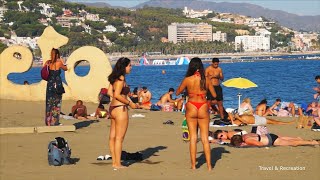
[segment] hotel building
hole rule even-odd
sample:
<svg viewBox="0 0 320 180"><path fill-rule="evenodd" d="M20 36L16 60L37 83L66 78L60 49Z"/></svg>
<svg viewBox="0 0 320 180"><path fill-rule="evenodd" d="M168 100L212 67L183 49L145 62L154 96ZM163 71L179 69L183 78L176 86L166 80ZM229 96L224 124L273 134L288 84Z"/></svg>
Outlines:
<svg viewBox="0 0 320 180"><path fill-rule="evenodd" d="M205 23L194 24L190 23L181 23L183 24L177 23L172 23L172 24L168 26L168 38L169 42L173 42L174 44L182 42L202 41L212 41L212 25Z"/></svg>

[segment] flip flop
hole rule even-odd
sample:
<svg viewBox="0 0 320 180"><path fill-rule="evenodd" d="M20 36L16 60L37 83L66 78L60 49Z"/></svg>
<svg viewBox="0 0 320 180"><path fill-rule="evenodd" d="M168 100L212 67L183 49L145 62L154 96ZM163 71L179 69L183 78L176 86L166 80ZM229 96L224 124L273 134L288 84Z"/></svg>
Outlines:
<svg viewBox="0 0 320 180"><path fill-rule="evenodd" d="M100 160L104 160L104 156L101 155L97 157L97 160L102 161Z"/></svg>
<svg viewBox="0 0 320 180"><path fill-rule="evenodd" d="M162 124L167 124L174 125L174 122L170 120L168 120Z"/></svg>
<svg viewBox="0 0 320 180"><path fill-rule="evenodd" d="M97 157L97 160L101 161L104 160L110 160L113 158L109 155L104 155L106 156L101 155Z"/></svg>

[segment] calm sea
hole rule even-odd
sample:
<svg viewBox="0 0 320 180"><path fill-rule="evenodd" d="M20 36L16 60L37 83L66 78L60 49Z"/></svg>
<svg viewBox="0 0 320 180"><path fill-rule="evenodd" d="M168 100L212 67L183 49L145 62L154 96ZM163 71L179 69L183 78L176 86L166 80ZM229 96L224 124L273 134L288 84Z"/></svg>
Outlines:
<svg viewBox="0 0 320 180"><path fill-rule="evenodd" d="M242 96L241 99L247 97L251 98L253 106L256 106L262 99L266 98L270 106L276 98L280 98L284 101L292 101L298 104L312 102L314 92L312 88L318 86L314 79L316 75L320 75L320 60L284 60L280 61L241 62L240 62L236 63L220 63L220 67L222 68L226 80L237 77L241 77L249 79L258 85L258 88L243 89L229 88L223 86L224 100L225 107L230 107L235 108L238 104L238 99L237 94L241 92ZM163 93L167 92L170 87L177 88L184 77L188 66L187 65L177 66L171 66L134 66L131 73L127 77L127 82L131 87L131 91L135 87L147 86L153 95L152 102L157 102L159 98ZM28 80L31 83L35 83L41 80L39 67L35 67L24 73L12 73L7 78L15 83L22 84L24 80ZM90 67L86 66L80 66L75 70L78 75L83 76L89 72ZM162 70L166 70L166 74L162 74ZM206 68L210 64L205 64Z"/></svg>

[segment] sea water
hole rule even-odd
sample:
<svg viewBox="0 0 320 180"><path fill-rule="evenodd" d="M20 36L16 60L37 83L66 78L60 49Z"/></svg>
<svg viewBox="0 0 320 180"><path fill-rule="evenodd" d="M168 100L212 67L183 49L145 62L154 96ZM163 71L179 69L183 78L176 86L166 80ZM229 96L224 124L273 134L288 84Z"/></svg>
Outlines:
<svg viewBox="0 0 320 180"><path fill-rule="evenodd" d="M222 68L225 80L238 77L246 78L252 81L259 86L255 88L243 89L229 88L222 85L224 97L224 106L234 108L238 107L238 93L242 93L241 100L246 97L250 98L254 107L264 98L268 100L268 105L272 105L276 98L280 98L284 101L292 101L298 104L313 102L313 94L315 93L312 88L318 86L314 78L316 75L320 75L320 60L283 60L281 61L268 61L248 62L226 63L220 63L220 67ZM139 87L146 86L152 94L152 102L156 103L159 99L161 95L168 91L171 86L176 90L185 76L188 66L186 65L168 65L166 66L133 66L131 73L126 76L126 81L130 86L132 91L134 87ZM15 83L22 84L26 80L30 83L36 83L41 81L40 71L41 67L35 67L24 73L13 73L9 74L8 79ZM75 69L77 75L84 76L89 73L90 67L88 66L80 66ZM205 68L211 64L204 64ZM163 74L163 69L166 73ZM64 79L64 74L61 75Z"/></svg>

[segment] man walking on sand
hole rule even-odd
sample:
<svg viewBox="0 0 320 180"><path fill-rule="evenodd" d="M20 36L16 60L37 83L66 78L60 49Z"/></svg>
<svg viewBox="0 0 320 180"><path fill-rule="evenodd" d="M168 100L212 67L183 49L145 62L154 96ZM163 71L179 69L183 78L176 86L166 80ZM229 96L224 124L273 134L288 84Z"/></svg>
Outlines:
<svg viewBox="0 0 320 180"><path fill-rule="evenodd" d="M212 64L208 67L207 67L205 71L205 75L208 81L212 81L211 82L217 95L216 97L213 97L210 92L209 90L207 93L207 98L208 102L210 105L214 105L217 104L218 106L219 113L222 120L226 117L224 117L223 109L224 111L223 102L223 95L222 88L220 85L220 81L223 81L224 79L223 73L221 68L219 66L219 59L217 58L213 58L212 60Z"/></svg>

